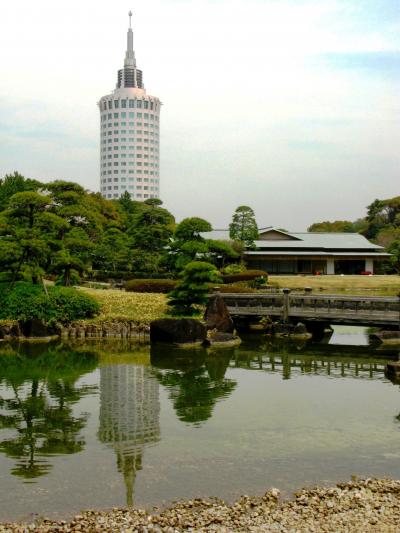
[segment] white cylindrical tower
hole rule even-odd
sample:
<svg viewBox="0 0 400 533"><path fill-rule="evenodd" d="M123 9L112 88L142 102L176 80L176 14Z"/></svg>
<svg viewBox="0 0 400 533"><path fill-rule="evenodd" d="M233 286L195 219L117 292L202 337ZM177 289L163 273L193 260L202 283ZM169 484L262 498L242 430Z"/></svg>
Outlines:
<svg viewBox="0 0 400 533"><path fill-rule="evenodd" d="M127 49L124 64L124 68L118 71L118 79L116 89L110 94L103 96L98 103L100 114L100 188L102 196L109 199L118 198L127 191L132 199L141 201L151 198L159 198L160 177L159 172L159 131L161 102L158 98L147 94L143 84L142 70L137 69L135 55L133 47L133 32L131 26L131 11L129 15L130 20L127 38Z"/></svg>

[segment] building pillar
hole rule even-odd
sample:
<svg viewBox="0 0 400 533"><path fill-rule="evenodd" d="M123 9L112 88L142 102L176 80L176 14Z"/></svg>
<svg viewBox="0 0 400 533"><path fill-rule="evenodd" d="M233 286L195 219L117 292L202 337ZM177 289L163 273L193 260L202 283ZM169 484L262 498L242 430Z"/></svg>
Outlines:
<svg viewBox="0 0 400 533"><path fill-rule="evenodd" d="M374 263L372 258L366 258L365 261L365 271L371 272L373 275L374 271Z"/></svg>
<svg viewBox="0 0 400 533"><path fill-rule="evenodd" d="M327 258L327 269L326 271L327 275L334 275L335 273L335 265L334 260L333 258L329 258L328 260Z"/></svg>

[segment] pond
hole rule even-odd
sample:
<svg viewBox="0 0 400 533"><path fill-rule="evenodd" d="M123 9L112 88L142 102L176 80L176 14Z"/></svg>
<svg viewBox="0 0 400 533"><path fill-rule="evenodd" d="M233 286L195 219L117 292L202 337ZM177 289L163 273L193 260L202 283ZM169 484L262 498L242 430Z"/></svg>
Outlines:
<svg viewBox="0 0 400 533"><path fill-rule="evenodd" d="M396 351L376 351L367 345L365 332L355 328L338 328L328 343L292 343L251 335L236 349L186 351L115 341L68 345L60 343L48 345L0 345L0 520L18 520L35 516L66 517L87 508L107 508L134 504L138 506L163 506L177 499L201 496L216 496L231 500L244 493L261 494L274 485L288 496L299 487L348 480L351 475L400 477L400 387L386 379L384 373L385 360L398 356Z"/></svg>

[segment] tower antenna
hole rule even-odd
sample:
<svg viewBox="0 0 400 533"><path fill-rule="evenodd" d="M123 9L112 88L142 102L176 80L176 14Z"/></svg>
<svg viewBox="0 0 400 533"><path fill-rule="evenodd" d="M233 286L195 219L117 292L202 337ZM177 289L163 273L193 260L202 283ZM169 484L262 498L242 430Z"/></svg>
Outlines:
<svg viewBox="0 0 400 533"><path fill-rule="evenodd" d="M129 28L132 28L131 22L132 16L132 11L129 11L128 16L129 14Z"/></svg>

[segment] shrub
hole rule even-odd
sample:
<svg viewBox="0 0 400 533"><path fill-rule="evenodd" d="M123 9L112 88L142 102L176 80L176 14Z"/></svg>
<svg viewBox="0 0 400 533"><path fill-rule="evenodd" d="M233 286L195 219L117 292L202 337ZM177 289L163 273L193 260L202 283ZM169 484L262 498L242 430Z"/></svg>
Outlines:
<svg viewBox="0 0 400 533"><path fill-rule="evenodd" d="M223 275L229 275L242 273L246 271L246 269L243 263L236 263L225 266L221 271Z"/></svg>
<svg viewBox="0 0 400 533"><path fill-rule="evenodd" d="M243 281L251 281L263 276L266 281L268 280L268 276L267 272L260 270L247 270L241 273L235 274L224 275L223 278L224 283L233 283Z"/></svg>
<svg viewBox="0 0 400 533"><path fill-rule="evenodd" d="M169 300L168 304L171 308L171 314L191 316L198 313L198 311L195 306L204 304L208 301L209 283L218 283L220 280L220 276L215 266L208 262L192 261L186 265L182 273L181 279L174 290L169 295Z"/></svg>
<svg viewBox="0 0 400 533"><path fill-rule="evenodd" d="M174 289L177 285L177 281L169 279L135 279L125 282L125 290L129 292L150 293L167 293Z"/></svg>
<svg viewBox="0 0 400 533"><path fill-rule="evenodd" d="M90 318L96 315L100 310L100 306L95 299L88 295L73 288L57 287L48 287L48 297L41 285L35 285L28 283L19 283L10 291L3 291L0 300L0 319L17 320L23 322L32 319L38 319L49 325L54 325L58 323L67 323L74 320Z"/></svg>
<svg viewBox="0 0 400 533"><path fill-rule="evenodd" d="M132 272L122 271L115 271L97 270L93 270L88 277L92 280L102 282L107 282L110 280L128 280L133 276Z"/></svg>
<svg viewBox="0 0 400 533"><path fill-rule="evenodd" d="M9 272L0 272L0 283L6 283L11 282L13 277L13 273Z"/></svg>

